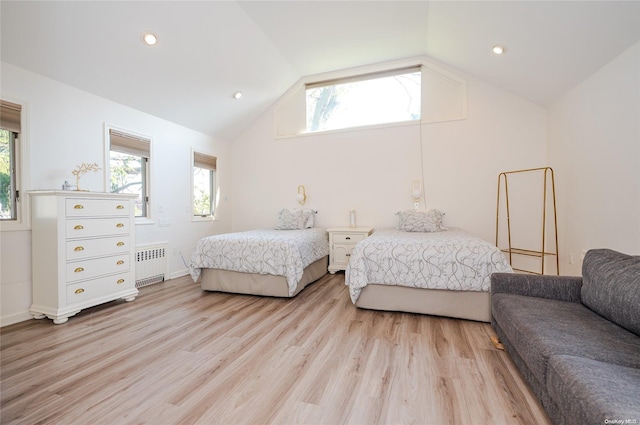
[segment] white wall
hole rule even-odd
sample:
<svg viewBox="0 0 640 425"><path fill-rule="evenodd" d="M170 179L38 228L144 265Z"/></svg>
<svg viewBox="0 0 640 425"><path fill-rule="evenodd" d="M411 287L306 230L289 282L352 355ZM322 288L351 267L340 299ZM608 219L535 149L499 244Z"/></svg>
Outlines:
<svg viewBox="0 0 640 425"><path fill-rule="evenodd" d="M563 274L581 274L581 250L596 248L609 248L635 255L640 254L640 42L630 48L599 71L567 93L549 109L549 126L548 145L550 161L557 170L560 211L559 234L562 248L561 267ZM573 264L569 263L573 255Z"/></svg>
<svg viewBox="0 0 640 425"><path fill-rule="evenodd" d="M26 111L25 139L30 151L30 165L27 170L30 186L23 189L60 189L64 180L74 181L71 171L82 162L96 162L104 168L104 129L105 123L153 138L150 200L152 224L136 225L136 244L169 242L169 276L185 275L187 271L180 254L187 260L198 239L204 235L231 231L231 207L225 199L230 193L229 150L227 142L215 140L205 135L10 65L2 62L0 95L3 99L22 104ZM11 232L3 231L0 236L1 279L0 286L1 301L0 321L4 325L29 318L28 311L31 301L31 231L25 230ZM192 222L190 203L190 154L192 147L216 155L219 163L218 176L222 200L219 210L219 219L215 222ZM105 183L102 172L84 174L81 181L83 190L104 191ZM166 227L159 227L159 218L170 225Z"/></svg>
<svg viewBox="0 0 640 425"><path fill-rule="evenodd" d="M468 81L468 118L460 121L345 131L278 139L274 139L274 107L259 118L232 144L233 231L275 226L278 209L298 206L295 199L297 185L306 185L308 198L307 206L318 210L317 223L320 227L343 226L348 224L348 210L357 209L357 224L384 227L395 225L395 211L412 207L411 186L414 179L424 179L427 207L437 207L446 211L445 224L464 228L491 242L495 241L495 227L497 176L502 171L546 165L546 113L544 109L530 102L457 71L446 68ZM421 154L424 159L424 177L421 177Z"/></svg>

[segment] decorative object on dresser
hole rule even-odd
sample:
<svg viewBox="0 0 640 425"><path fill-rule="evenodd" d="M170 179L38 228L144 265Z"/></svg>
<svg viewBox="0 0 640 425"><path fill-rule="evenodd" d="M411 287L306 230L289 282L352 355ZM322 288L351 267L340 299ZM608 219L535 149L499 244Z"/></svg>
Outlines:
<svg viewBox="0 0 640 425"><path fill-rule="evenodd" d="M83 174L89 172L87 171L92 171L97 172L100 168L97 163L84 163L84 162L75 168L72 172L76 179L76 190L81 192L80 185L80 178Z"/></svg>
<svg viewBox="0 0 640 425"><path fill-rule="evenodd" d="M371 235L373 231L373 227L335 227L327 229L329 236L330 251L328 271L333 274L337 271L346 269L352 251L356 244Z"/></svg>
<svg viewBox="0 0 640 425"><path fill-rule="evenodd" d="M65 323L69 317L86 308L121 298L132 302L138 294L135 284L135 261L134 200L136 195L127 194L56 191L32 191L31 195L32 235L33 302L29 312L37 319L50 318L57 324Z"/></svg>

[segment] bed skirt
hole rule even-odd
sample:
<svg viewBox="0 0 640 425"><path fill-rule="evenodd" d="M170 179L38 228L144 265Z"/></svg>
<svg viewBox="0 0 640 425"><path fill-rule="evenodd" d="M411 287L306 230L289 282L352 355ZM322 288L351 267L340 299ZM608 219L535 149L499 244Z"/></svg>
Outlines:
<svg viewBox="0 0 640 425"><path fill-rule="evenodd" d="M328 255L310 264L304 271L301 280L299 281L293 294L289 296L289 288L285 277L267 274L247 273L217 269L202 269L202 273L200 279L202 290L257 295L279 297L292 297L296 295L309 284L317 280L328 273Z"/></svg>
<svg viewBox="0 0 640 425"><path fill-rule="evenodd" d="M490 322L491 314L490 293L475 291L458 291L435 289L426 289L393 285L369 284L363 288L356 302L356 306L360 308L377 310L398 311L450 317L485 322Z"/></svg>

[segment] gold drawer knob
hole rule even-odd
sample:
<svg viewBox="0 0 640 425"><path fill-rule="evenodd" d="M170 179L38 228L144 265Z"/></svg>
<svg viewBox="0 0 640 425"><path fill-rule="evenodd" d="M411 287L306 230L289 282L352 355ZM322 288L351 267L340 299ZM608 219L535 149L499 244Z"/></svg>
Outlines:
<svg viewBox="0 0 640 425"><path fill-rule="evenodd" d="M73 271L76 273L83 272L84 270L84 268L80 267L77 268Z"/></svg>
<svg viewBox="0 0 640 425"><path fill-rule="evenodd" d="M125 245L125 243L121 241L117 243L117 246L120 247Z"/></svg>
<svg viewBox="0 0 640 425"><path fill-rule="evenodd" d="M123 223L119 223L115 226L119 228L125 227L124 226L124 224Z"/></svg>
<svg viewBox="0 0 640 425"><path fill-rule="evenodd" d="M76 204L75 206L74 204L74 209L83 209L84 207L84 206L80 204Z"/></svg>
<svg viewBox="0 0 640 425"><path fill-rule="evenodd" d="M117 265L121 265L124 264L124 261L122 260L118 260L117 263Z"/></svg>
<svg viewBox="0 0 640 425"><path fill-rule="evenodd" d="M80 246L78 246L74 248L74 251L79 252L79 251L83 251L84 249L84 247Z"/></svg>
<svg viewBox="0 0 640 425"><path fill-rule="evenodd" d="M117 284L121 284L125 282L125 280L123 279L119 279L117 282Z"/></svg>
<svg viewBox="0 0 640 425"><path fill-rule="evenodd" d="M75 294L80 294L84 292L85 290L82 288L78 288L80 289L75 290Z"/></svg>
<svg viewBox="0 0 640 425"><path fill-rule="evenodd" d="M124 209L124 205L123 205L120 204L116 206L116 209Z"/></svg>
<svg viewBox="0 0 640 425"><path fill-rule="evenodd" d="M75 227L74 225L74 230L80 230L84 229L83 225L76 225Z"/></svg>

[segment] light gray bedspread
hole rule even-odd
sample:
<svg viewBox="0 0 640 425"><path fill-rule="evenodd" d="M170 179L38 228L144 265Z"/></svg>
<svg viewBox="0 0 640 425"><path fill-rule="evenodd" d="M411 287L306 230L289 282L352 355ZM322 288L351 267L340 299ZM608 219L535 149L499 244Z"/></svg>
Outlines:
<svg viewBox="0 0 640 425"><path fill-rule="evenodd" d="M303 274L303 270L312 263L329 254L329 244L326 230L321 228L311 228L299 230L285 230L263 229L217 235L203 238L199 241L190 259L190 272L194 282L198 280L202 268L213 268L240 272L277 275L286 277L290 295L294 292L297 284Z"/></svg>
<svg viewBox="0 0 640 425"><path fill-rule="evenodd" d="M458 228L452 228L439 232L407 232L390 228L377 230L369 237L358 243L352 251L346 271L345 284L349 286L351 299L355 303L362 289L369 283L407 286L419 288L488 292L490 288L490 277L493 272L513 272L504 254L495 246Z"/></svg>

